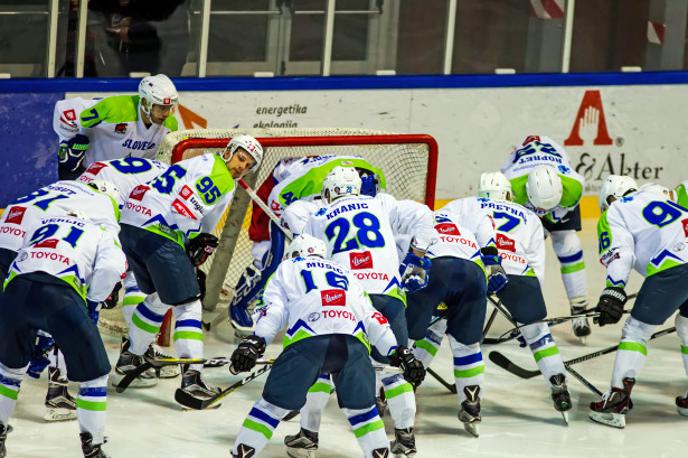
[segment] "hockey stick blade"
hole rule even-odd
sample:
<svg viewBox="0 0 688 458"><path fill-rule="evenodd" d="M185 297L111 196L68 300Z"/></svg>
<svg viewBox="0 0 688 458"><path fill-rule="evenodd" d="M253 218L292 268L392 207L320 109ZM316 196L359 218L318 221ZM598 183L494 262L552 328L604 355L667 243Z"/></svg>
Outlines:
<svg viewBox="0 0 688 458"><path fill-rule="evenodd" d="M272 368L272 364L265 364L264 366L248 375L247 377L222 390L214 396L206 399L199 399L180 389L177 389L175 393L175 400L180 404L193 410L204 410L209 408L216 404L223 398L239 388L255 379L261 375L267 372Z"/></svg>
<svg viewBox="0 0 688 458"><path fill-rule="evenodd" d="M125 391L134 380L149 369L181 364L203 364L206 360L202 358L161 358L155 359L149 358L145 358L145 362L126 374L115 388L117 393L121 393Z"/></svg>
<svg viewBox="0 0 688 458"><path fill-rule="evenodd" d="M448 383L445 379L438 374L432 369L428 367L425 371L434 378L441 384L451 392L451 393L456 394L457 392L456 386L453 384Z"/></svg>
<svg viewBox="0 0 688 458"><path fill-rule="evenodd" d="M540 374L540 371L538 370L533 371L525 369L515 364L505 356L497 351L491 351L488 356L491 361L498 366L511 373L521 378L528 379L532 378Z"/></svg>

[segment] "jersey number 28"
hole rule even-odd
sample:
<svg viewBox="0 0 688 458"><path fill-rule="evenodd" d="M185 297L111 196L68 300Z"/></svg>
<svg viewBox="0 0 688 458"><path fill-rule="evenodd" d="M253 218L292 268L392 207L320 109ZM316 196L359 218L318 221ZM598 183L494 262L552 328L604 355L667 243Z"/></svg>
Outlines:
<svg viewBox="0 0 688 458"><path fill-rule="evenodd" d="M332 254L359 249L361 246L370 248L383 247L385 244L384 238L380 231L380 222L376 216L368 212L362 212L357 214L353 217L351 222L343 217L335 220L326 227L325 234L330 241L335 238L333 250ZM353 223L355 233L352 237L348 237Z"/></svg>

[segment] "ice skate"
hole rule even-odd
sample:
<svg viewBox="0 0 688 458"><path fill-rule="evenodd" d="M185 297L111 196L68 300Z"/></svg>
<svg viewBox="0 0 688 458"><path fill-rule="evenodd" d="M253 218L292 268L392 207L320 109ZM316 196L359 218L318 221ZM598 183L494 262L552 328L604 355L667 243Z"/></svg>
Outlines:
<svg viewBox="0 0 688 458"><path fill-rule="evenodd" d="M287 455L292 458L315 458L318 447L318 433L309 431L301 428L298 434L285 436L284 442L287 447Z"/></svg>
<svg viewBox="0 0 688 458"><path fill-rule="evenodd" d="M555 410L560 412L566 424L568 425L568 415L567 411L572 408L571 398L566 385L565 375L561 374L554 374L549 380L551 387L551 397L553 401Z"/></svg>
<svg viewBox="0 0 688 458"><path fill-rule="evenodd" d="M181 390L198 399L207 400L217 395L220 391L218 387L208 384L202 380L200 371L187 369L184 372L182 376ZM218 408L222 403L215 403L212 408ZM182 404L183 409L188 407ZM248 457L252 455L244 455Z"/></svg>
<svg viewBox="0 0 688 458"><path fill-rule="evenodd" d="M175 378L181 374L181 370L179 365L170 365L154 369L157 377L160 378ZM169 359L174 358L173 356L163 353L156 344L151 344L145 353L145 356L151 359Z"/></svg>
<svg viewBox="0 0 688 458"><path fill-rule="evenodd" d="M390 450L387 448L379 448L381 449L377 449L373 450L372 455L373 458L386 458L390 456Z"/></svg>
<svg viewBox="0 0 688 458"><path fill-rule="evenodd" d="M676 398L676 404L678 412L681 415L688 417L688 393L687 391L683 397L680 396Z"/></svg>
<svg viewBox="0 0 688 458"><path fill-rule="evenodd" d="M415 438L413 428L408 428L404 429L395 429L395 439L392 441L390 449L395 458L411 457L415 456L417 452L415 444Z"/></svg>
<svg viewBox="0 0 688 458"><path fill-rule="evenodd" d="M576 318L572 320L572 326L574 335L578 338L583 345L585 345L588 337L591 333L591 329L588 318L585 317L581 318ZM571 315L584 314L588 306L587 300L584 298L575 298L571 300Z"/></svg>
<svg viewBox="0 0 688 458"><path fill-rule="evenodd" d="M479 437L479 431L478 426L481 421L480 408L480 400L479 396L480 392L480 387L476 385L465 386L463 391L466 396L466 400L461 403L461 409L458 415L458 419L463 423L466 431L475 437Z"/></svg>
<svg viewBox="0 0 688 458"><path fill-rule="evenodd" d="M242 443L237 448L237 453L232 453L232 458L251 458L251 457L255 456L255 450L254 448Z"/></svg>
<svg viewBox="0 0 688 458"><path fill-rule="evenodd" d="M633 387L635 383L635 379L629 378L623 378L624 389L614 387L608 392L604 394L601 400L590 404L590 411L589 416L593 421L617 428L621 429L625 427L625 415L633 406L630 396Z"/></svg>
<svg viewBox="0 0 688 458"><path fill-rule="evenodd" d="M43 418L47 421L65 421L77 419L76 408L76 404L74 399L69 393L67 388L68 380L62 377L58 368L49 367L48 372L49 383L45 401L47 411Z"/></svg>
<svg viewBox="0 0 688 458"><path fill-rule="evenodd" d="M93 444L93 438L91 434L92 433L84 432L80 434L82 450L85 458L108 458L108 457L101 448L102 444Z"/></svg>
<svg viewBox="0 0 688 458"><path fill-rule="evenodd" d="M136 369L146 362L143 356L136 355L128 351L129 345L129 340L125 337L122 341L121 352L115 367L115 372L111 377L111 382L112 386L117 387L124 377L130 372ZM155 371L152 368L145 371L134 380L129 386L135 388L143 388L155 386L158 382Z"/></svg>
<svg viewBox="0 0 688 458"><path fill-rule="evenodd" d="M5 458L6 456L6 448L5 443L7 438L7 434L12 431L12 427L8 425L9 426L7 426L0 424L0 458Z"/></svg>

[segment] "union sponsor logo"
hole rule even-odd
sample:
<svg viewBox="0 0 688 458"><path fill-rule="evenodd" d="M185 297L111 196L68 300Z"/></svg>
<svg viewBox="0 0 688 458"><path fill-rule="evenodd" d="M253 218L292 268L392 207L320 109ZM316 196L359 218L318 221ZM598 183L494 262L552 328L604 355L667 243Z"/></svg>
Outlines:
<svg viewBox="0 0 688 458"><path fill-rule="evenodd" d="M93 175L98 175L102 169L107 167L107 164L100 162L94 162L96 163L91 164L87 170L86 169L86 173Z"/></svg>
<svg viewBox="0 0 688 458"><path fill-rule="evenodd" d="M372 318L376 320L380 325L388 324L388 321L385 316L384 316L379 312L377 311L373 313Z"/></svg>
<svg viewBox="0 0 688 458"><path fill-rule="evenodd" d="M349 252L350 264L351 269L372 269L373 267L372 253L369 251L359 253L353 252Z"/></svg>
<svg viewBox="0 0 688 458"><path fill-rule="evenodd" d="M515 253L516 251L515 241L512 239L500 233L497 233L497 239L496 241L498 249Z"/></svg>
<svg viewBox="0 0 688 458"><path fill-rule="evenodd" d="M114 129L115 133L121 134L125 134L127 129L127 124L125 123L119 123L115 125Z"/></svg>
<svg viewBox="0 0 688 458"><path fill-rule="evenodd" d="M449 222L444 222L446 223L442 223L435 225L435 230L441 234L446 234L451 235L460 236L461 234L457 226L453 223Z"/></svg>
<svg viewBox="0 0 688 458"><path fill-rule="evenodd" d="M181 215L195 220L197 219L195 215L192 212L183 202L178 199L175 199L172 204L172 207L174 211Z"/></svg>
<svg viewBox="0 0 688 458"><path fill-rule="evenodd" d="M683 227L684 233L685 236L688 237L688 218L681 220L681 222Z"/></svg>
<svg viewBox="0 0 688 458"><path fill-rule="evenodd" d="M10 209L6 218L5 222L8 223L20 225L22 222L25 213L27 209L26 207L18 206L14 206L10 208Z"/></svg>
<svg viewBox="0 0 688 458"><path fill-rule="evenodd" d="M130 193L129 198L134 200L141 201L142 201L144 196L146 193L150 188L146 185L140 185L133 188L133 189Z"/></svg>
<svg viewBox="0 0 688 458"><path fill-rule="evenodd" d="M323 306L346 306L346 291L339 289L320 290L321 298L321 302Z"/></svg>
<svg viewBox="0 0 688 458"><path fill-rule="evenodd" d="M58 239L52 238L50 238L35 244L34 247L37 248L55 249L56 248L58 243ZM32 252L32 257L34 257L33 254Z"/></svg>

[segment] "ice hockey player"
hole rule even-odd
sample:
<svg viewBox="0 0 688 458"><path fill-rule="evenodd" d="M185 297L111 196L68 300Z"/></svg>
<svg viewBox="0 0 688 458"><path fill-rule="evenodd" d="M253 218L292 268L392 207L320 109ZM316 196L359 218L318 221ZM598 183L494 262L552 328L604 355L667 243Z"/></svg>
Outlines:
<svg viewBox="0 0 688 458"><path fill-rule="evenodd" d="M117 203L119 196L117 188L111 183L98 179L89 186L71 181L59 181L16 199L6 209L0 221L0 278L6 279L11 264L22 245L27 229L46 216L62 216L74 211L89 214L91 221L106 228L116 237L119 230L118 220L119 210ZM75 419L76 403L67 390L66 370L63 358L50 335L39 329L27 373L37 379L48 365L48 390L45 402L47 410L45 418L48 422Z"/></svg>
<svg viewBox="0 0 688 458"><path fill-rule="evenodd" d="M369 357L371 347L388 356L391 364L401 369L406 377L414 383L420 383L425 375L423 367L406 347L398 345L386 319L373 308L363 286L346 266L333 260L324 259L327 249L322 241L308 235L299 235L287 248L287 257L267 283L263 297L264 306L258 310L255 334L244 339L233 353L231 370L235 372L251 370L278 333L286 329L283 352L276 360L265 384L261 398L254 404L237 435L232 452L234 458L256 457L269 441L281 420L291 411L300 409L305 403L307 390L318 380L319 374L332 374L340 406L347 417L365 458L391 457L389 443L375 404L375 373Z"/></svg>
<svg viewBox="0 0 688 458"><path fill-rule="evenodd" d="M541 218L545 231L545 235L551 235L553 247L561 266L561 273L572 314L579 314L588 307L586 277L581 240L576 232L581 230L581 220L579 204L584 190L584 178L573 170L566 151L550 138L542 136L528 136L521 146L512 152L501 170L511 182L513 193L513 201L534 211ZM591 331L587 318L579 318L572 321L574 334L584 343Z"/></svg>
<svg viewBox="0 0 688 458"><path fill-rule="evenodd" d="M644 187L636 192L629 192L634 183L629 179L611 178L601 188L599 198L603 212L598 224L600 261L606 266L606 287L601 294L597 307L600 313L597 321L600 326L617 323L621 319L626 298L625 286L632 268L645 278L624 327L614 364L610 389L599 401L591 403L589 416L594 421L618 428L625 428L625 414L632 408L631 391L647 357L647 343L655 329L679 309L674 323L680 339L684 366L688 374L688 292L688 283L684 280L688 274L688 257L686 253L688 246L688 209L666 198L664 193L650 187ZM675 399L680 414L688 416L688 392Z"/></svg>
<svg viewBox="0 0 688 458"><path fill-rule="evenodd" d="M688 180L684 180L676 187L674 191L676 195L676 202L680 205L684 207L688 208Z"/></svg>
<svg viewBox="0 0 688 458"><path fill-rule="evenodd" d="M432 213L426 206L412 201L398 201L389 194L380 193L373 197L360 195L361 180L355 168L336 166L325 178L322 189L322 206L310 215L302 232L321 239L327 244L328 256L338 262L349 266L354 276L359 279L370 296L374 307L388 320L399 344L404 346L408 345L408 331L405 316L405 292L420 289L427 284L427 271L431 264L423 255L435 239ZM416 408L412 385L399 374L385 375L381 371L377 373L385 393L390 413L395 424L395 440L392 444L392 453L412 456L416 451L413 428ZM307 405L301 412L301 431L295 436L286 436L285 441L290 448L304 447L301 439L309 433L317 433L321 411L330 395L324 392L329 380L321 379L309 395ZM395 245L395 233L412 235L411 249L401 264ZM285 211L285 219L289 221L289 214L309 206L298 203L291 204ZM380 363L386 363L387 359L373 351L373 358Z"/></svg>
<svg viewBox="0 0 688 458"><path fill-rule="evenodd" d="M130 346L121 350L113 383L118 384L124 376L145 362L143 356L158 332L166 311L171 307L176 317L173 338L178 357L203 357L202 307L200 300L200 291L195 268L203 264L218 245L218 239L211 233L234 196L237 180L259 167L263 153L261 145L250 135L236 135L221 154L209 153L175 163L148 185L140 185L131 192L122 212L120 238L131 269L140 288L148 297L135 308L128 334ZM181 389L194 396L207 398L215 392L201 380L201 364L187 367L182 376Z"/></svg>
<svg viewBox="0 0 688 458"><path fill-rule="evenodd" d="M178 127L174 112L178 102L178 93L172 81L164 74L144 77L139 84L138 95L119 95L107 97L101 100L67 99L57 103L54 112L53 127L59 138L60 142L58 149L58 172L60 179L76 179L92 162L130 157L141 157L153 159L166 133L177 131Z"/></svg>
<svg viewBox="0 0 688 458"><path fill-rule="evenodd" d="M373 195L379 190L384 190L386 186L384 173L360 156L321 155L298 158L287 158L279 161L268 178L262 183L257 192L258 196L265 201L276 216L280 217L284 209L294 202L302 200L310 201L319 200L324 178L335 166L353 166L358 170L362 180L362 194ZM255 299L269 277L274 271L279 263L284 247L284 241L280 230L271 230L268 217L254 201L252 209L252 217L249 229L249 238L253 243L252 254L254 259L237 283L229 312L232 325L240 333L252 333L254 323L248 310L249 304Z"/></svg>
<svg viewBox="0 0 688 458"><path fill-rule="evenodd" d="M0 457L6 457L5 443L9 420L16 404L21 382L30 358L37 330L44 330L50 334L63 352L70 380L81 384L76 402L82 450L85 457L91 458L106 457L101 447L104 442L104 433L106 409L107 381L110 366L106 352L96 326L89 317L87 302L97 304L106 300L123 276L127 264L116 236L79 216L47 216L31 228L27 227L24 242L10 268L4 291L0 298L0 375Z"/></svg>
<svg viewBox="0 0 688 458"><path fill-rule="evenodd" d="M469 221L474 215L482 213L494 221L497 245L501 259L509 281L503 288L496 292L498 298L509 312L514 321L523 326L520 331L549 387L555 410L561 413L564 419L568 423L567 411L572 408L571 399L566 384L565 369L560 353L547 324L541 322L547 315L546 306L542 292L545 270L545 250L542 224L536 214L521 205L512 202L511 186L509 180L500 172L481 174L478 190L478 197L471 197L451 202L440 210L458 221ZM478 330L482 329L479 323Z"/></svg>

